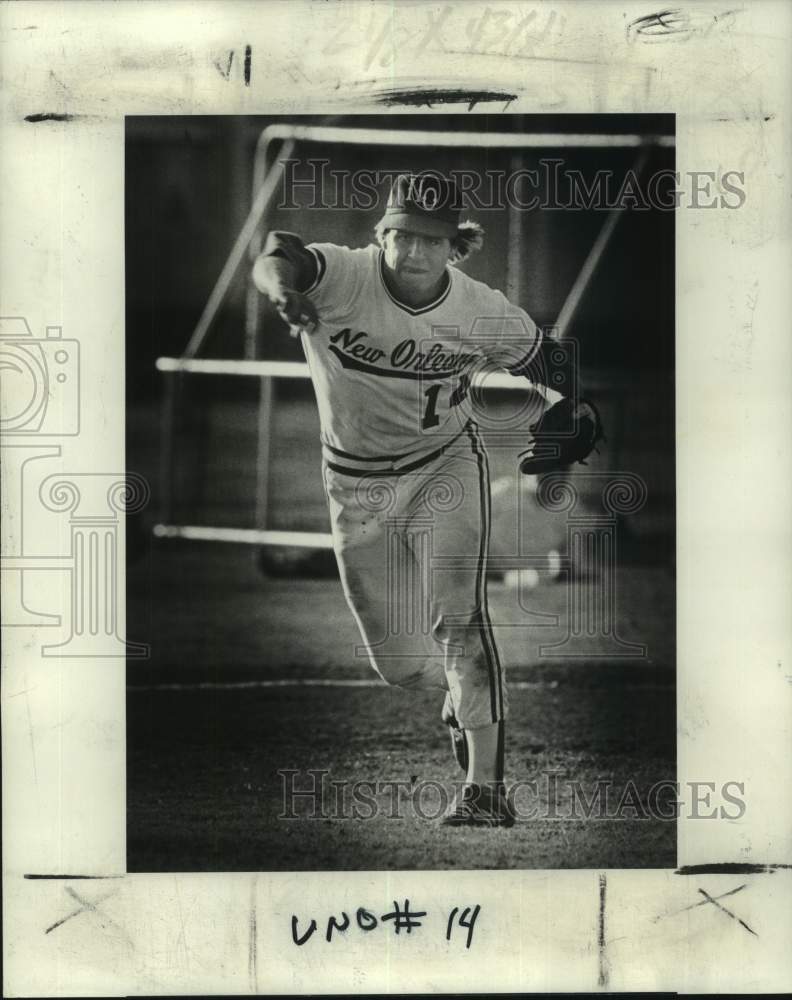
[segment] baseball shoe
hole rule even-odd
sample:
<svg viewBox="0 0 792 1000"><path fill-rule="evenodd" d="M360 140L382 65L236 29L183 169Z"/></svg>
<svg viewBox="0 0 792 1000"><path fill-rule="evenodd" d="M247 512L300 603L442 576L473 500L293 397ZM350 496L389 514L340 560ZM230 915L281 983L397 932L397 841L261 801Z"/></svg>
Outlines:
<svg viewBox="0 0 792 1000"><path fill-rule="evenodd" d="M502 785L496 787L481 785L466 785L441 821L442 826L510 827L515 823L515 817Z"/></svg>
<svg viewBox="0 0 792 1000"><path fill-rule="evenodd" d="M468 765L468 754L467 745L464 733L458 724L449 694L446 694L441 717L442 722L448 726L454 758L463 772L467 773Z"/></svg>

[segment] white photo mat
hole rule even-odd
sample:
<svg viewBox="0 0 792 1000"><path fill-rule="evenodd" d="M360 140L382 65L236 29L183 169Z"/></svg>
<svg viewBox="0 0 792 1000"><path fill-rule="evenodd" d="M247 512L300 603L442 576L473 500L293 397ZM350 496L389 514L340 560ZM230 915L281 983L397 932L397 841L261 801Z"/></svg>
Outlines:
<svg viewBox="0 0 792 1000"><path fill-rule="evenodd" d="M792 304L789 183L792 8L781 2L677 4L672 13L639 3L477 4L210 2L121 3L17 3L0 8L2 131L0 135L0 317L23 317L38 341L56 326L79 376L79 425L73 426L66 394L50 409L47 435L3 435L4 604L20 612L3 633L4 994L11 996L231 993L648 990L766 992L792 988L792 878L790 577ZM70 501L54 481L49 498L23 496L24 463L47 460L50 473L80 486L84 517L93 518L124 473L124 115L383 113L382 93L426 86L507 94L503 105L484 103L471 113L675 113L678 172L744 172L745 203L737 209L680 207L677 214L678 781L744 782L746 809L740 820L679 819L678 866L738 865L734 872L584 871L125 875L125 661L119 654L64 657L43 648L64 640L61 630L26 620L22 572L14 569L24 526L27 558L38 559L35 606L67 618L71 581L57 561L69 547L68 523L50 516ZM422 930L397 936L383 927L297 948L291 939L291 914L326 917L362 907L381 915L406 898L428 915ZM486 912L470 950L445 928L452 907L477 904ZM104 875L99 879L25 878L30 875ZM118 635L124 637L123 594L118 594Z"/></svg>

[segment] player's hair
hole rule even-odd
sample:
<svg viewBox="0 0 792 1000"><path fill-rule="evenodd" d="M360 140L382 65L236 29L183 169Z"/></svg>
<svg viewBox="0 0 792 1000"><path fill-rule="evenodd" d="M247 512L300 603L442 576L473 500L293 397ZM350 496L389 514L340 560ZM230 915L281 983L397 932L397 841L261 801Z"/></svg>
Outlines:
<svg viewBox="0 0 792 1000"><path fill-rule="evenodd" d="M482 249L484 240L484 230L480 224L470 221L460 223L456 236L451 239L451 250L450 263L455 264L463 262L473 253ZM391 229L381 220L376 226L374 231L378 244L382 247L386 233Z"/></svg>

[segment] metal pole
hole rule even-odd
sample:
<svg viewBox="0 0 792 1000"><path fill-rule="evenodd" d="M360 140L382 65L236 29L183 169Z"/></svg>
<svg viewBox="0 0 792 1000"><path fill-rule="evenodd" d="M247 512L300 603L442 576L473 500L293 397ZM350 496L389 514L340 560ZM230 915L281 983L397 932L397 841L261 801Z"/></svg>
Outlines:
<svg viewBox="0 0 792 1000"><path fill-rule="evenodd" d="M252 275L249 270L247 277L245 323L244 354L245 359L258 359L258 350L259 293L252 280ZM269 141L262 141L263 135L258 140L254 158L252 184L252 199L254 203L266 180L267 174L267 160ZM261 251L263 223L269 206L265 206L251 236L249 247L249 259L252 263Z"/></svg>
<svg viewBox="0 0 792 1000"><path fill-rule="evenodd" d="M260 530L265 530L267 525L269 498L270 442L271 420L273 408L273 381L270 376L260 378L257 429L256 505L255 518L255 526Z"/></svg>
<svg viewBox="0 0 792 1000"><path fill-rule="evenodd" d="M639 148L648 146L675 147L675 136L642 134L542 133L459 132L424 132L412 130L358 128L321 126L270 125L263 130L261 142L265 143L276 139L321 142L333 145L345 143L372 146L406 146L460 148L483 145L488 147L517 149L536 148Z"/></svg>
<svg viewBox="0 0 792 1000"><path fill-rule="evenodd" d="M208 300L195 329L182 356L186 358L195 357L203 343L220 306L226 295L235 274L256 231L262 216L276 192L284 167L283 160L288 158L293 151L295 144L294 140L288 140L284 144L280 155L257 193L250 211Z"/></svg>
<svg viewBox="0 0 792 1000"><path fill-rule="evenodd" d="M270 435L273 406L273 380L269 375L260 377L256 432L256 449L255 528L264 531L267 526L269 503L269 483L271 440ZM253 360L258 359L259 294L249 273L247 279L246 318L244 352L246 358ZM255 203L275 169L267 173L267 156L269 143L260 136L254 160L253 175L253 199ZM263 225L269 206L269 198L263 205L250 239L249 248L251 259L256 257L261 250ZM283 160L288 158L295 145L293 141L285 143L276 161L280 170L283 170Z"/></svg>
<svg viewBox="0 0 792 1000"><path fill-rule="evenodd" d="M556 325L558 339L563 339L567 334L581 301L618 222L624 210L623 206L617 206L609 214L588 255L559 313ZM640 176L648 160L649 154L648 149L642 149L632 169L636 177Z"/></svg>
<svg viewBox="0 0 792 1000"><path fill-rule="evenodd" d="M508 207L506 279L506 297L515 305L522 305L521 299L522 289L522 214L516 205L510 203ZM522 168L523 158L520 153L514 153L510 159L510 169L513 177Z"/></svg>
<svg viewBox="0 0 792 1000"><path fill-rule="evenodd" d="M159 475L159 492L160 522L166 524L170 523L173 513L173 481L174 427L178 392L183 375L179 372L167 371L166 376L165 391L161 415L161 441Z"/></svg>

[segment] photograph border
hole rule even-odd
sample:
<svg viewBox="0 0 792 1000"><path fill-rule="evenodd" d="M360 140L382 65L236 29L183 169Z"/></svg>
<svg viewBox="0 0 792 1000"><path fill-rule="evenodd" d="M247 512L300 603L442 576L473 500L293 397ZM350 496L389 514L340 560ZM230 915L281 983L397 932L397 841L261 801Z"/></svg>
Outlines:
<svg viewBox="0 0 792 1000"><path fill-rule="evenodd" d="M792 806L778 790L790 787L788 510L790 505L790 316L788 179L791 9L767 0L739 8L684 2L672 12L648 13L644 5L568 2L529 9L520 4L358 5L207 3L198 9L181 3L78 3L18 3L0 8L5 80L2 125L2 316L23 321L34 340L79 343L65 350L63 392L52 387L60 422L31 442L3 432L4 606L17 615L3 627L4 985L7 996L244 993L592 990L783 991L792 985L789 954ZM725 169L744 173L746 198L740 209L683 209L677 216L678 778L684 782L744 782L747 809L739 821L679 820L677 871L426 872L126 875L123 586L111 622L69 651L56 652L69 572L61 560L80 524L99 524L108 586L123 577L124 515L146 501L144 484L128 482L123 456L124 260L123 116L127 114L377 113L455 104L472 110L673 111L677 116L677 169L710 193ZM427 913L424 933L339 935L295 948L289 925L295 911L321 919L362 908L382 916L408 899ZM473 948L448 931L450 913L482 911ZM45 491L28 497L24 467L47 459L55 470ZM81 387L79 424L69 414L71 385ZM36 545L22 550L22 512Z"/></svg>

